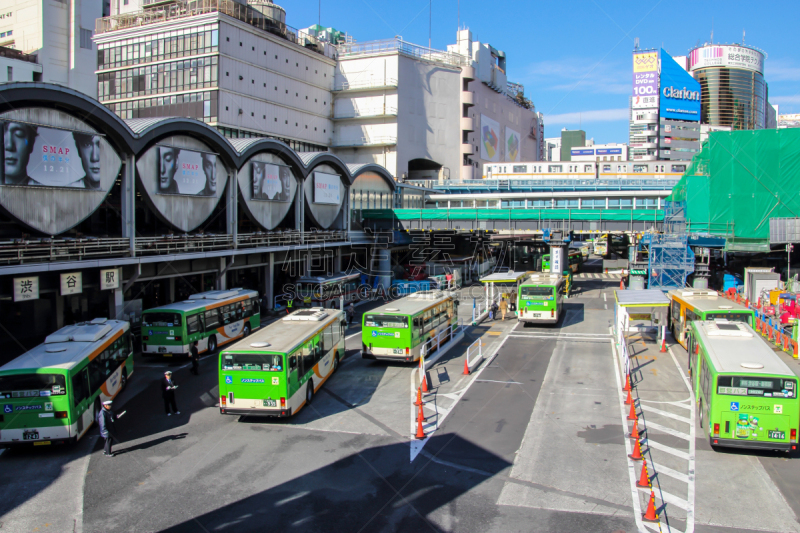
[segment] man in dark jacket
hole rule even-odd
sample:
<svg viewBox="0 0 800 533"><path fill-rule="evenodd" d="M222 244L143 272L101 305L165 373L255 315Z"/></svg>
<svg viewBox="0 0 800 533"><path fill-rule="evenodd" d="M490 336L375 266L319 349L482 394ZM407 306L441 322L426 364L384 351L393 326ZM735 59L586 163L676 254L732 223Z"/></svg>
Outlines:
<svg viewBox="0 0 800 533"><path fill-rule="evenodd" d="M161 387L162 397L164 401L164 405L167 416L171 416L170 406L175 413L176 414L180 414L176 406L175 393L177 386L172 378L172 371L165 371L164 377L161 381Z"/></svg>
<svg viewBox="0 0 800 533"><path fill-rule="evenodd" d="M198 341L194 341L190 347L190 357L192 365L191 372L195 375L199 375L198 368L199 370L199 360Z"/></svg>
<svg viewBox="0 0 800 533"><path fill-rule="evenodd" d="M120 440L116 436L114 424L115 420L119 417L111 410L112 401L103 402L101 411L97 414L97 420L101 436L105 439L104 448L104 455L107 456L113 457L112 446L112 439Z"/></svg>

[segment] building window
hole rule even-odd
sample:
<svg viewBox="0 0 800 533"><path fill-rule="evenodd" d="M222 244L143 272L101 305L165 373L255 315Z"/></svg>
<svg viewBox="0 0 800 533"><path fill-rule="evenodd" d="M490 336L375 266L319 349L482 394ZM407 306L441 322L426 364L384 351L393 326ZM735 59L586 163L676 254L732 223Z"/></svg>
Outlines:
<svg viewBox="0 0 800 533"><path fill-rule="evenodd" d="M13 81L13 68L12 66L8 66L7 69L7 81Z"/></svg>
<svg viewBox="0 0 800 533"><path fill-rule="evenodd" d="M80 31L80 48L92 50L92 30L81 28Z"/></svg>

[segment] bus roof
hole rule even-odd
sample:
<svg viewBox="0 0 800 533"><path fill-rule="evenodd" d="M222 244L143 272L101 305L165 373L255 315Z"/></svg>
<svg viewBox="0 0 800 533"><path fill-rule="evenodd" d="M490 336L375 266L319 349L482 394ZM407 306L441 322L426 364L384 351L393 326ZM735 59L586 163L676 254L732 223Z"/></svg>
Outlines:
<svg viewBox="0 0 800 533"><path fill-rule="evenodd" d="M452 298L451 293L444 291L419 291L405 297L390 302L364 314L412 315Z"/></svg>
<svg viewBox="0 0 800 533"><path fill-rule="evenodd" d="M748 324L723 320L712 321L693 321L692 325L696 330L717 372L730 373L795 375L785 362L780 359L766 341L756 334Z"/></svg>
<svg viewBox="0 0 800 533"><path fill-rule="evenodd" d="M557 285L563 281L563 275L556 273L539 272L541 273L535 273L529 276L523 283L523 285Z"/></svg>
<svg viewBox="0 0 800 533"><path fill-rule="evenodd" d="M288 354L301 345L320 330L334 322L343 318L343 312L335 309L319 308L309 308L296 311L271 324L254 332L248 337L235 343L220 353L240 351L274 352Z"/></svg>
<svg viewBox="0 0 800 533"><path fill-rule="evenodd" d="M238 301L247 297L258 297L258 292L240 288L233 289L208 291L191 295L189 299L180 302L176 302L159 307L146 310L143 313L172 311L184 313L208 307L218 307L230 300Z"/></svg>
<svg viewBox="0 0 800 533"><path fill-rule="evenodd" d="M667 292L671 299L677 299L689 304L699 311L706 312L720 310L731 311L729 310L742 311L747 311L748 309L742 305L727 299L719 298L717 291L706 289L675 289Z"/></svg>
<svg viewBox="0 0 800 533"><path fill-rule="evenodd" d="M343 282L359 278L361 274L358 272L350 274L342 273L337 273L332 275L318 276L307 276L301 277L296 281L299 283L328 284L330 283Z"/></svg>
<svg viewBox="0 0 800 533"><path fill-rule="evenodd" d="M99 318L88 322L84 322L64 327L46 337L45 342L0 367L0 372L14 370L37 369L49 368L53 369L70 370L87 357L104 346L129 329L128 321L108 320L104 318Z"/></svg>
<svg viewBox="0 0 800 533"><path fill-rule="evenodd" d="M480 278L480 282L485 283L489 282L500 283L506 282L504 283L518 282L526 276L532 273L532 271L521 271L519 272L510 271L506 272L496 272Z"/></svg>

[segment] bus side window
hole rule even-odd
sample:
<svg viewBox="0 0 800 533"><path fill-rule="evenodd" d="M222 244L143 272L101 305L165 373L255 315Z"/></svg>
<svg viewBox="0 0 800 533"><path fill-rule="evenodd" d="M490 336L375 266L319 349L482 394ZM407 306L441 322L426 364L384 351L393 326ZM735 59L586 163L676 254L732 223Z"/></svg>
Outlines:
<svg viewBox="0 0 800 533"><path fill-rule="evenodd" d="M193 316L188 316L186 321L187 327L187 334L194 334L200 332L200 324L199 315L191 315Z"/></svg>
<svg viewBox="0 0 800 533"><path fill-rule="evenodd" d="M298 363L298 359L296 355L291 355L288 360L289 370L290 372L296 369L297 369Z"/></svg>
<svg viewBox="0 0 800 533"><path fill-rule="evenodd" d="M688 360L688 365L689 375L692 375L694 347L694 339L690 332L687 336Z"/></svg>
<svg viewBox="0 0 800 533"><path fill-rule="evenodd" d="M219 309L213 309L205 312L205 331L211 331L216 329L220 324Z"/></svg>
<svg viewBox="0 0 800 533"><path fill-rule="evenodd" d="M89 397L89 386L87 369L85 368L71 378L73 398L73 405L76 406Z"/></svg>

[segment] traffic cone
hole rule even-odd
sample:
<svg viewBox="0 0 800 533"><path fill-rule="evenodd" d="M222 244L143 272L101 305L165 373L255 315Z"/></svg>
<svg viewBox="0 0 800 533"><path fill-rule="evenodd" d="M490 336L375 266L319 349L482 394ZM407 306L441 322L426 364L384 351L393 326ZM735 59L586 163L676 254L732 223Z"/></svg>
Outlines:
<svg viewBox="0 0 800 533"><path fill-rule="evenodd" d="M470 375L470 370L466 359L465 358L464 364L464 368L463 375Z"/></svg>
<svg viewBox="0 0 800 533"><path fill-rule="evenodd" d="M415 438L420 439L422 439L426 438L426 435L423 428L423 423L421 419L418 419L417 430L415 437Z"/></svg>
<svg viewBox="0 0 800 533"><path fill-rule="evenodd" d="M631 391L630 374L627 374L626 377L626 381L625 385L622 390L623 392L627 391Z"/></svg>
<svg viewBox="0 0 800 533"><path fill-rule="evenodd" d="M650 486L650 479L648 474L647 467L646 459L644 458L641 471L640 478L636 483L638 487L643 487L645 488Z"/></svg>
<svg viewBox="0 0 800 533"><path fill-rule="evenodd" d="M643 516L643 520L647 522L658 522L658 517L656 513L655 506L655 497L654 492L655 491L651 490L649 501L646 512Z"/></svg>
<svg viewBox="0 0 800 533"><path fill-rule="evenodd" d="M423 404L422 399L422 395L421 390L419 387L418 390L416 401L414 403L415 406L420 406Z"/></svg>
<svg viewBox="0 0 800 533"><path fill-rule="evenodd" d="M430 392L429 391L427 383L427 373L423 370L421 384L421 388L422 392L426 393Z"/></svg>
<svg viewBox="0 0 800 533"><path fill-rule="evenodd" d="M624 279L621 279L620 282L620 290L625 290Z"/></svg>
<svg viewBox="0 0 800 533"><path fill-rule="evenodd" d="M640 441L636 440L633 451L633 453L628 455L632 460L637 461L641 460L644 458L641 454Z"/></svg>
<svg viewBox="0 0 800 533"><path fill-rule="evenodd" d="M630 439L637 440L641 437L640 436L638 428L638 420L634 420L633 428L629 436Z"/></svg>
<svg viewBox="0 0 800 533"><path fill-rule="evenodd" d="M631 402L630 406L631 405L629 414L627 419L633 421L639 420L638 419L636 412L635 403Z"/></svg>
<svg viewBox="0 0 800 533"><path fill-rule="evenodd" d="M662 338L660 353L666 353L667 351L666 346L666 342L665 338Z"/></svg>
<svg viewBox="0 0 800 533"><path fill-rule="evenodd" d="M418 408L418 413L417 420L419 421L423 421L425 420L425 416L424 414L422 405L421 404Z"/></svg>
<svg viewBox="0 0 800 533"><path fill-rule="evenodd" d="M631 393L629 390L627 393L627 397L624 403L626 405L631 405L632 403L632 398Z"/></svg>

